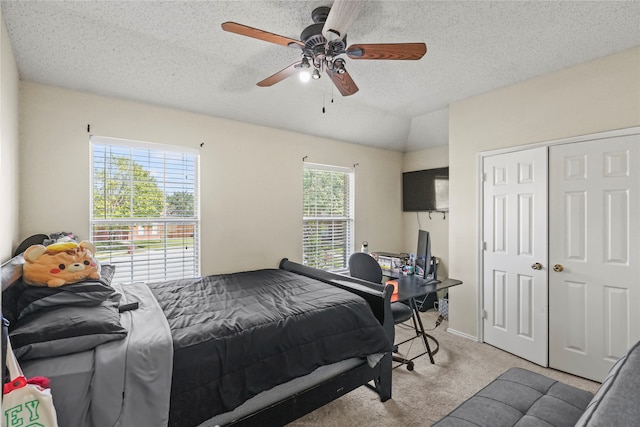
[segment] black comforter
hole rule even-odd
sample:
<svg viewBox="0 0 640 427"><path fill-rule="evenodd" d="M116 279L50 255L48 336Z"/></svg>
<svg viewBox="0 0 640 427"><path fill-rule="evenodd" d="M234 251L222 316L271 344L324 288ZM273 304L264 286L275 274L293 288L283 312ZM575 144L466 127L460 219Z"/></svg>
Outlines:
<svg viewBox="0 0 640 427"><path fill-rule="evenodd" d="M229 411L260 392L299 376L307 374L319 366L350 358L390 351L390 344L383 329L372 313L367 303L360 297L320 281L282 270L268 269L262 270L148 284L164 311L172 331L174 350L174 362L171 392L170 425L179 426L195 425L217 414Z"/></svg>

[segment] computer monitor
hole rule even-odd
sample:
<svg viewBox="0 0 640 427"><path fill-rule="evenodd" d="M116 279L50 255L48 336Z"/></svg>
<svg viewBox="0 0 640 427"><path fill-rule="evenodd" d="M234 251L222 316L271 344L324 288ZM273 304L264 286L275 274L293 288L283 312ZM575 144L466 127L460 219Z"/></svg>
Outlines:
<svg viewBox="0 0 640 427"><path fill-rule="evenodd" d="M429 232L424 230L419 230L416 257L416 270L420 277L427 279L431 279L435 278L432 270L431 255L431 245Z"/></svg>

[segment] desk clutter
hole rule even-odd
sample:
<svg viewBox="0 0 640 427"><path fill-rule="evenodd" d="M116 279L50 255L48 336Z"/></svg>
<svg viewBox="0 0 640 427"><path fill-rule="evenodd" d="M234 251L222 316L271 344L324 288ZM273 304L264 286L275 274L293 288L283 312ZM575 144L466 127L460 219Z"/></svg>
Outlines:
<svg viewBox="0 0 640 427"><path fill-rule="evenodd" d="M394 275L410 275L415 274L424 278L425 272L419 261L417 261L413 254L402 253L398 254L385 252L373 252L369 255L376 259L384 273L394 273ZM437 279L437 267L439 263L439 259L433 255L430 260L429 278Z"/></svg>
<svg viewBox="0 0 640 427"><path fill-rule="evenodd" d="M389 271L398 273L402 271L402 267L409 262L409 254L396 254L384 252L377 252L375 253L371 253L371 255L379 264L383 272Z"/></svg>

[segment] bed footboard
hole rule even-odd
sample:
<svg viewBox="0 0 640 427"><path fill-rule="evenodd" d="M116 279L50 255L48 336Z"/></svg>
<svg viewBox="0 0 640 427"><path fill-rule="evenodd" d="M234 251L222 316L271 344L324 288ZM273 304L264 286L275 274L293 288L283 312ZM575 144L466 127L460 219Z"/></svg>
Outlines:
<svg viewBox="0 0 640 427"><path fill-rule="evenodd" d="M390 302L393 292L393 286L374 283L313 268L283 258L278 268L316 279L346 290L364 298L370 306L373 313L383 327L391 343L393 343L395 338L394 325ZM382 402L391 398L391 390L392 360L391 353L387 353L377 366L379 370L374 380L375 384L375 390L379 395Z"/></svg>
<svg viewBox="0 0 640 427"><path fill-rule="evenodd" d="M290 261L283 257L278 268L316 279L341 288L358 295L365 299L370 306L375 316L384 328L392 343L394 342L394 324L390 306L390 302L393 291L393 286L379 284L351 277L325 271L306 266Z"/></svg>

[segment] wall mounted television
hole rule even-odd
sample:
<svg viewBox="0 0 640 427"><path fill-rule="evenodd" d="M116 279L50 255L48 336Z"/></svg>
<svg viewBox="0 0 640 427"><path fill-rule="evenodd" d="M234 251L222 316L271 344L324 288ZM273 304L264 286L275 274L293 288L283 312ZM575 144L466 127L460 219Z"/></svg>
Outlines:
<svg viewBox="0 0 640 427"><path fill-rule="evenodd" d="M445 212L449 211L449 167L444 167L408 172L403 173L403 186L402 199L404 212L432 211Z"/></svg>

